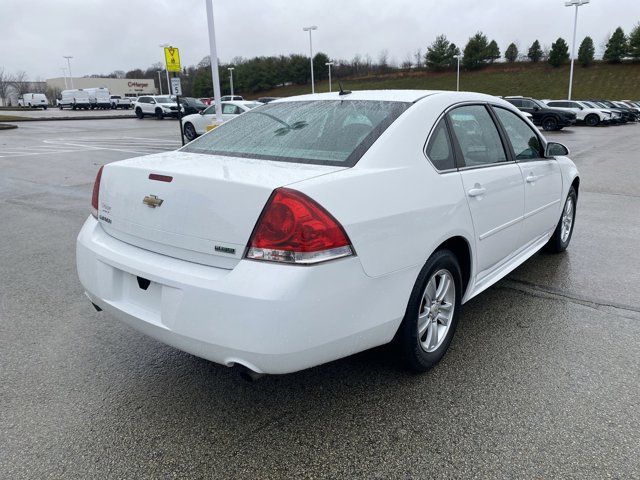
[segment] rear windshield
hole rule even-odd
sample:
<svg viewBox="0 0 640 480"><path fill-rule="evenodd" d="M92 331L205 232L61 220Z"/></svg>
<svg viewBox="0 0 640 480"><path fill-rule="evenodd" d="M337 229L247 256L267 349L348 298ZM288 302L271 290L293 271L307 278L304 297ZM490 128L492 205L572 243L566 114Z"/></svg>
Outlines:
<svg viewBox="0 0 640 480"><path fill-rule="evenodd" d="M188 144L181 150L189 152L301 163L352 167L393 121L409 107L412 103L401 102L350 100L320 100L316 101L277 102L260 106L243 114Z"/></svg>

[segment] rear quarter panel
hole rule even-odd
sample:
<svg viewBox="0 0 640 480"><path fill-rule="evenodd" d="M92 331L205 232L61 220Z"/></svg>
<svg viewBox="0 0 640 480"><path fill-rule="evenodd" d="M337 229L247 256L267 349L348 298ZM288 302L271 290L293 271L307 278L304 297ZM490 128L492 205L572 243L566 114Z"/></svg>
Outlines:
<svg viewBox="0 0 640 480"><path fill-rule="evenodd" d="M473 247L473 228L459 172L438 173L423 153L426 140L435 122L451 102L446 94L438 94L418 102L393 123L353 168L292 185L318 201L340 221L350 238L366 274L372 277L378 277L409 268L416 268L416 274L437 247L451 236L462 236Z"/></svg>

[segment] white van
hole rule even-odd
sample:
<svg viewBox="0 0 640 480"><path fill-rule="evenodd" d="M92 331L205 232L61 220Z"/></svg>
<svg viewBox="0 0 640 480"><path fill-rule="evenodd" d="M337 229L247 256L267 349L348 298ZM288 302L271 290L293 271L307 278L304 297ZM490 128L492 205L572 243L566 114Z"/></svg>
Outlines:
<svg viewBox="0 0 640 480"><path fill-rule="evenodd" d="M108 89L103 87L97 88L85 88L84 91L89 95L90 107L92 109L96 108L105 109L111 109L111 104L110 93Z"/></svg>
<svg viewBox="0 0 640 480"><path fill-rule="evenodd" d="M79 108L89 109L91 105L88 93L82 89L73 89L69 90L63 90L61 93L61 97L58 102L58 106L61 110L65 107L75 110Z"/></svg>
<svg viewBox="0 0 640 480"><path fill-rule="evenodd" d="M18 106L23 107L36 108L41 107L46 110L48 106L48 100L45 94L39 93L26 93L18 98Z"/></svg>

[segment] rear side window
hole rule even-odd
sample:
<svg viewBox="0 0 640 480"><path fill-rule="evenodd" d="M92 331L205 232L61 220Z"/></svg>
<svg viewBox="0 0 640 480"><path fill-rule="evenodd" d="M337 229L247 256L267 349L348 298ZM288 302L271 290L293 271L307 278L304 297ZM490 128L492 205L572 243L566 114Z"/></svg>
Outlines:
<svg viewBox="0 0 640 480"><path fill-rule="evenodd" d="M528 124L515 114L505 109L496 107L494 111L502 124L509 140L512 146L517 160L522 160L537 159L542 157L542 147L539 138L534 131L530 128Z"/></svg>
<svg viewBox="0 0 640 480"><path fill-rule="evenodd" d="M435 128L431 136L426 149L426 154L436 169L441 171L455 168L455 159L446 122L442 118Z"/></svg>
<svg viewBox="0 0 640 480"><path fill-rule="evenodd" d="M276 102L257 107L220 126L209 133L193 141L181 150L189 152L301 163L352 167L388 127L409 107L412 103L366 100L318 100L310 101Z"/></svg>
<svg viewBox="0 0 640 480"><path fill-rule="evenodd" d="M507 158L496 125L486 108L481 105L470 105L457 108L448 113L454 134L458 142L466 167L473 167L505 162Z"/></svg>

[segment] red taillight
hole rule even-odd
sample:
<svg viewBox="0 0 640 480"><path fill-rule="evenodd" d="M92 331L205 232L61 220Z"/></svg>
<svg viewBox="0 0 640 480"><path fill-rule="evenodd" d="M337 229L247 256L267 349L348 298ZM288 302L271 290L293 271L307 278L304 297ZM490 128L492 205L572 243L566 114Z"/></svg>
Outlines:
<svg viewBox="0 0 640 480"><path fill-rule="evenodd" d="M259 218L249 243L247 258L259 260L304 264L311 264L352 255L353 251L349 239L341 226L334 217L315 201L298 191L285 188L280 188L275 190Z"/></svg>
<svg viewBox="0 0 640 480"><path fill-rule="evenodd" d="M92 214L97 220L98 216L99 194L101 178L104 166L101 166L96 176L93 189L91 205L92 205Z"/></svg>

